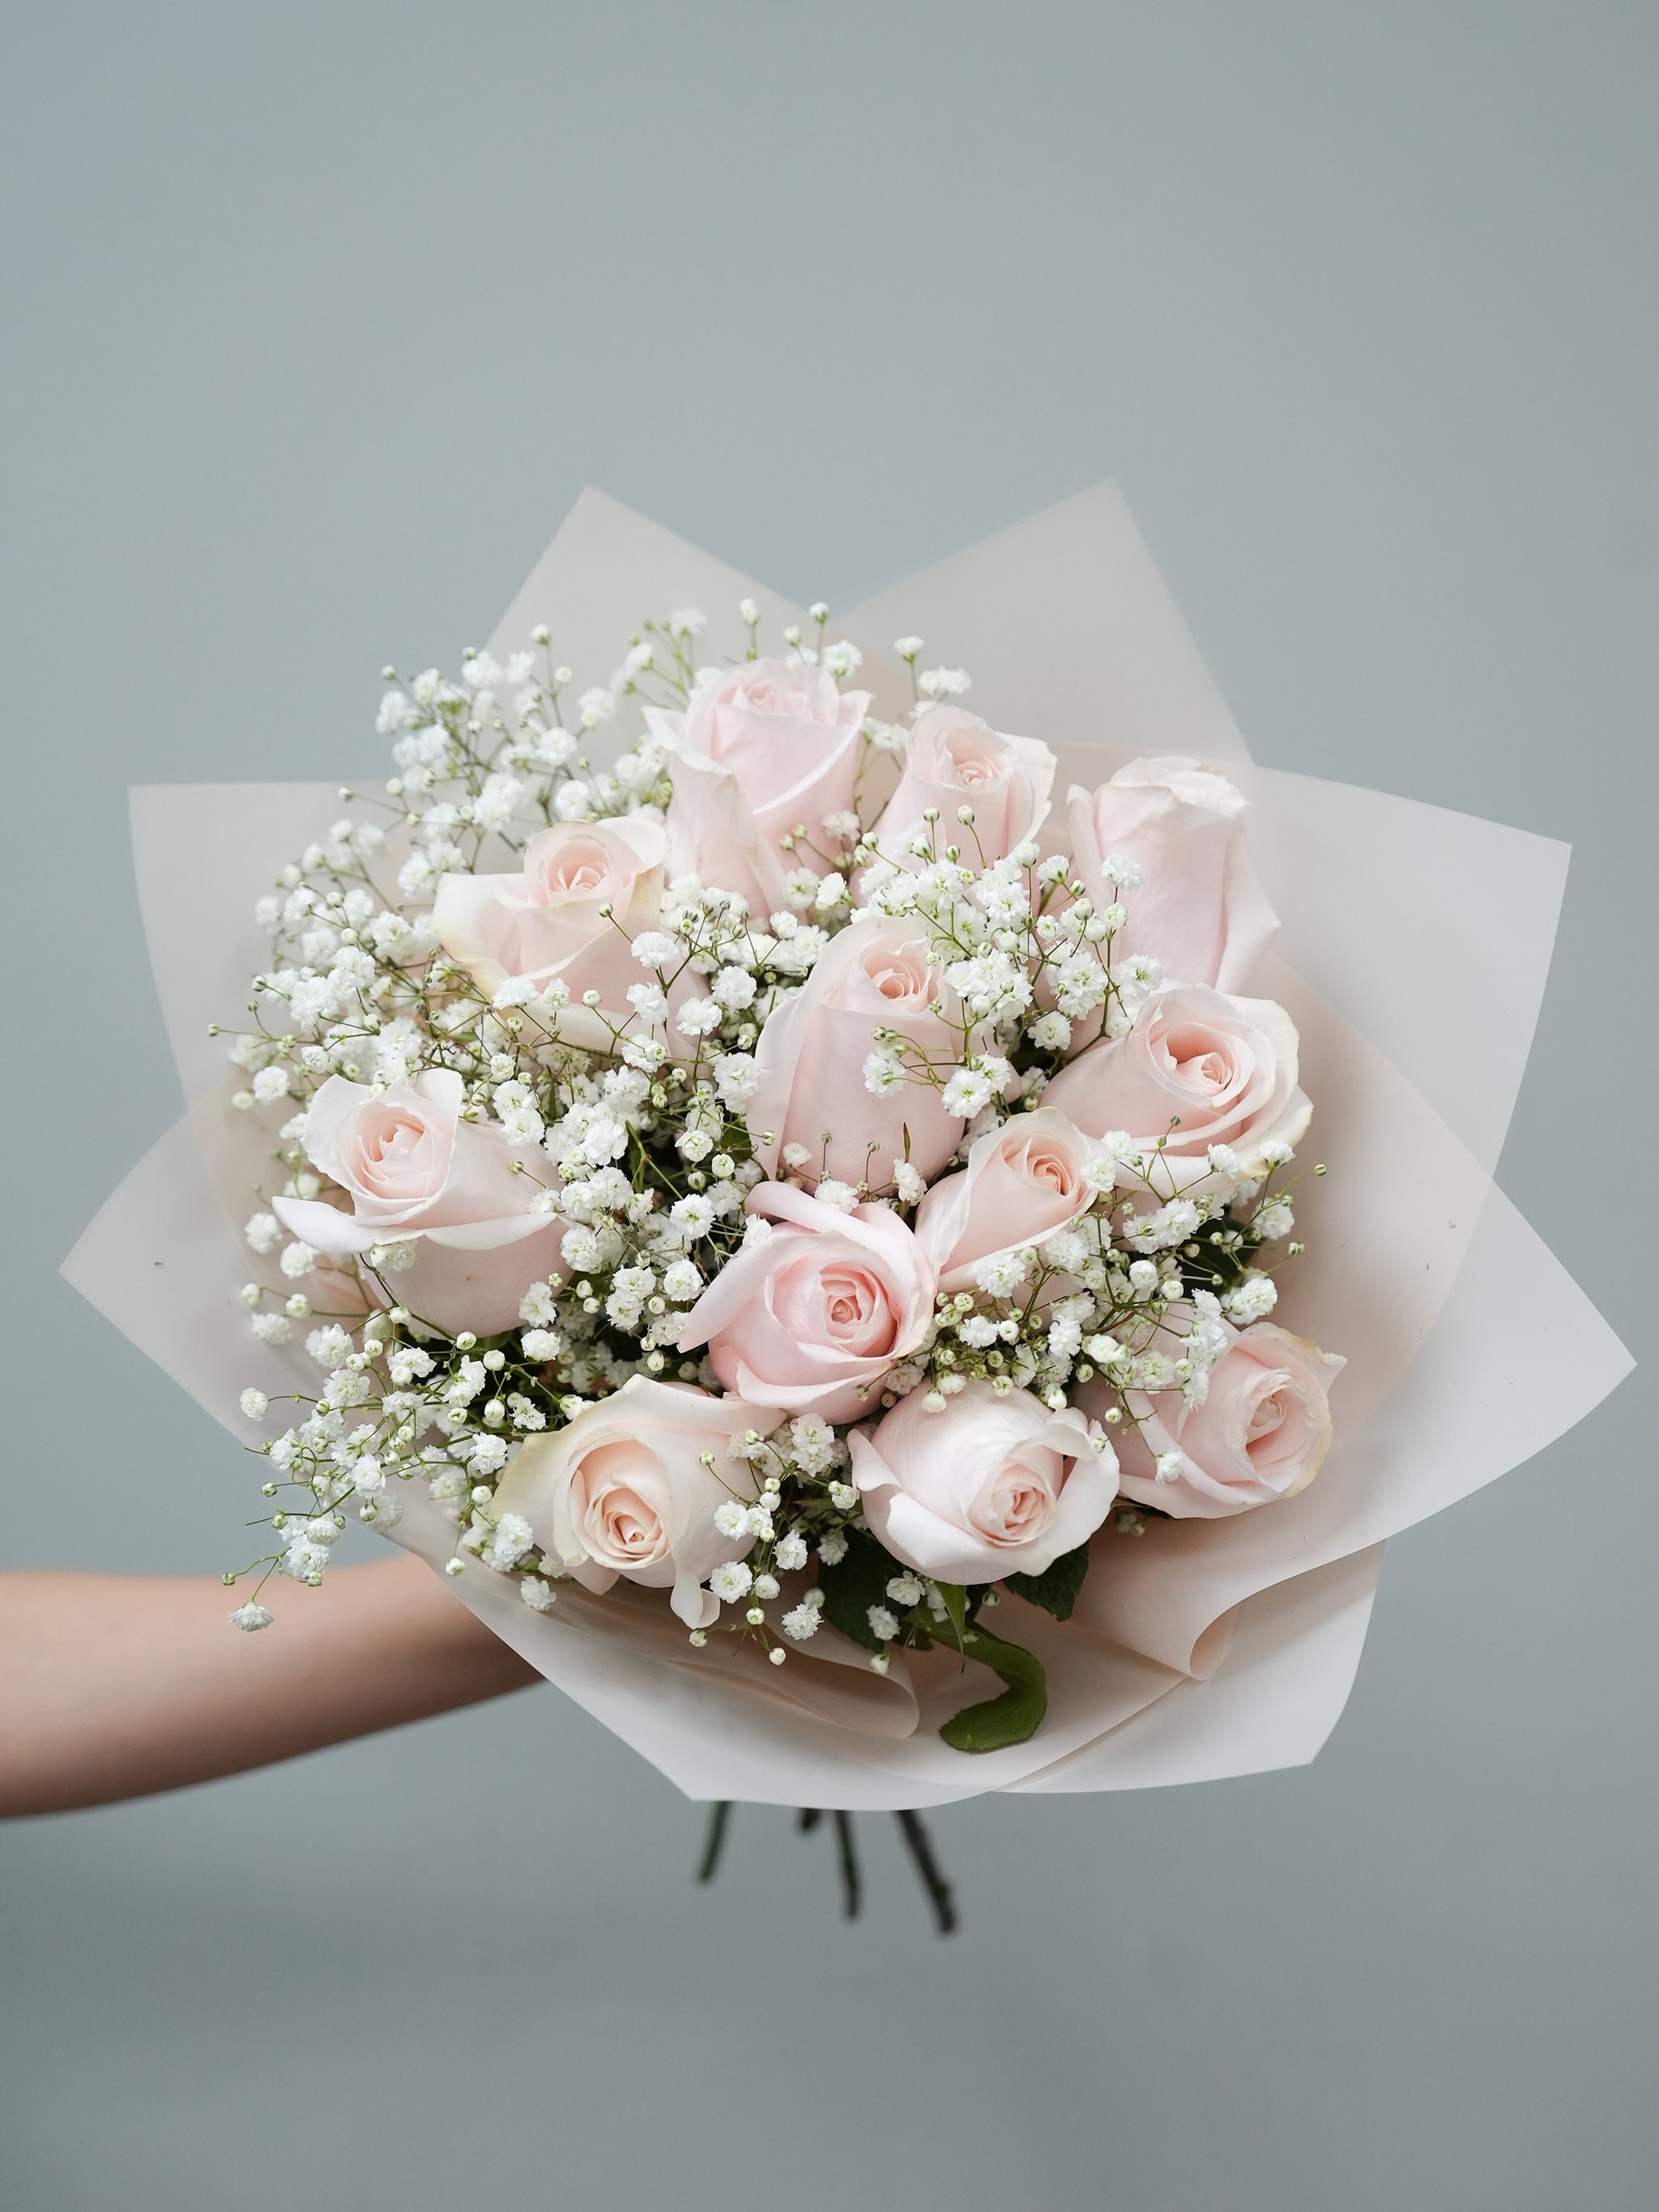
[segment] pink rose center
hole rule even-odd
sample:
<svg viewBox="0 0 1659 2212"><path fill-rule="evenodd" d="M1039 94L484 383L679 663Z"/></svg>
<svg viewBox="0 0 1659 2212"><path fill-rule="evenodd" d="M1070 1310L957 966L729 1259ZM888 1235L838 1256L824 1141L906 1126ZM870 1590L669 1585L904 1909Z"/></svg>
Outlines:
<svg viewBox="0 0 1659 2212"><path fill-rule="evenodd" d="M1249 1449L1261 1440L1276 1434L1286 1419L1289 1410L1285 1394L1290 1378L1279 1370L1271 1378L1272 1386L1260 1400L1253 1410L1246 1437L1246 1449Z"/></svg>
<svg viewBox="0 0 1659 2212"><path fill-rule="evenodd" d="M931 997L931 969L919 949L906 948L899 951L877 954L866 957L866 971L882 997L891 1001L927 1001Z"/></svg>
<svg viewBox="0 0 1659 2212"><path fill-rule="evenodd" d="M774 1290L774 1310L787 1332L799 1342L828 1346L860 1358L878 1357L892 1348L899 1322L887 1285L878 1273L855 1255L827 1259L821 1250L807 1252L781 1273Z"/></svg>
<svg viewBox="0 0 1659 2212"><path fill-rule="evenodd" d="M434 1150L430 1127L404 1106L372 1109L359 1115L356 1133L356 1180L367 1193L383 1199L404 1198L423 1188L435 1170Z"/></svg>
<svg viewBox="0 0 1659 2212"><path fill-rule="evenodd" d="M1244 1439L1244 1452L1259 1479L1270 1482L1303 1465L1316 1442L1320 1426L1317 1412L1285 1370L1267 1370L1263 1376L1260 1397L1252 1407Z"/></svg>
<svg viewBox="0 0 1659 2212"><path fill-rule="evenodd" d="M1172 1028L1164 1034L1158 1048L1169 1073L1186 1089L1217 1095L1231 1087L1237 1079L1237 1066L1228 1048L1228 1041L1203 1028L1184 1030Z"/></svg>
<svg viewBox="0 0 1659 2212"><path fill-rule="evenodd" d="M573 1480L586 1548L592 1558L601 1565L623 1569L653 1564L668 1555L668 1535L658 1510L643 1492L658 1486L662 1471L654 1452L630 1439L598 1446L584 1455Z"/></svg>
<svg viewBox="0 0 1659 2212"><path fill-rule="evenodd" d="M611 857L597 840L583 837L567 842L544 860L530 880L531 891L538 904L555 904L564 899L591 895L604 886L611 871Z"/></svg>
<svg viewBox="0 0 1659 2212"><path fill-rule="evenodd" d="M759 712L814 719L811 700L804 693L765 679L760 679L746 686L739 695L739 702Z"/></svg>
<svg viewBox="0 0 1659 2212"><path fill-rule="evenodd" d="M1025 1175L1035 1184L1069 1200L1078 1194L1078 1184L1069 1163L1060 1154L1052 1151L1033 1148L1028 1151L1023 1164Z"/></svg>
<svg viewBox="0 0 1659 2212"><path fill-rule="evenodd" d="M992 1545L1019 1546L1035 1541L1045 1533L1053 1515L1063 1471L1060 1455L1052 1449L1034 1446L1027 1455L1012 1457L999 1468L977 1495L967 1517L975 1533Z"/></svg>
<svg viewBox="0 0 1659 2212"><path fill-rule="evenodd" d="M945 742L944 750L955 772L956 780L966 787L981 787L1006 781L1007 766L975 732L965 731L954 732Z"/></svg>

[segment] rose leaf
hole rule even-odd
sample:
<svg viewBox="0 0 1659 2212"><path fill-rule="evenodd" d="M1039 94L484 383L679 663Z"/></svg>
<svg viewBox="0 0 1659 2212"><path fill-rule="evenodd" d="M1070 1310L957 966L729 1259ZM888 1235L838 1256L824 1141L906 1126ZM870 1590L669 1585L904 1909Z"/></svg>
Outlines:
<svg viewBox="0 0 1659 2212"><path fill-rule="evenodd" d="M866 1649L878 1652L884 1647L870 1626L867 1610L873 1606L896 1610L887 1595L887 1582L907 1571L874 1538L865 1532L848 1528L843 1530L848 1548L842 1560L834 1566L819 1566L818 1586L824 1595L823 1613L832 1626Z"/></svg>
<svg viewBox="0 0 1659 2212"><path fill-rule="evenodd" d="M1046 1676L1041 1662L1027 1650L991 1636L975 1626L964 1629L962 1640L964 1655L987 1665L1008 1686L1002 1695L962 1710L938 1730L940 1736L949 1746L966 1753L983 1753L1024 1741L1033 1735L1045 1716L1047 1701Z"/></svg>
<svg viewBox="0 0 1659 2212"><path fill-rule="evenodd" d="M1005 1577L1006 1587L1029 1603L1040 1607L1061 1622L1069 1620L1088 1569L1090 1555L1087 1543L1056 1559L1045 1572L1038 1576L1015 1574Z"/></svg>

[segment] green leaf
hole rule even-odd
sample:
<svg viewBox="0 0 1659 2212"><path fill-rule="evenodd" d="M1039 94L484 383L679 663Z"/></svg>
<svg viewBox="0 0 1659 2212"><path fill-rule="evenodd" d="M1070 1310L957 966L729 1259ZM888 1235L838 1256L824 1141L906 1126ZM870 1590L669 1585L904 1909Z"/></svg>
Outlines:
<svg viewBox="0 0 1659 2212"><path fill-rule="evenodd" d="M1198 1246L1190 1256L1185 1244L1177 1252L1185 1291L1201 1289L1220 1294L1237 1285L1255 1264L1263 1239L1250 1225L1224 1215L1200 1226L1188 1243Z"/></svg>
<svg viewBox="0 0 1659 2212"><path fill-rule="evenodd" d="M1070 1617L1087 1572L1090 1557L1089 1546L1085 1544L1060 1557L1040 1576L1017 1574L1006 1577L1006 1586L1022 1599L1047 1611L1058 1620L1065 1621Z"/></svg>
<svg viewBox="0 0 1659 2212"><path fill-rule="evenodd" d="M965 1587L939 1582L935 1585L946 1608L957 1643L960 1644L967 1625L968 1592Z"/></svg>
<svg viewBox="0 0 1659 2212"><path fill-rule="evenodd" d="M847 1551L842 1561L832 1567L819 1566L818 1585L824 1594L823 1613L833 1626L872 1652L884 1648L870 1627L867 1613L871 1606L885 1606L890 1611L901 1612L886 1595L887 1582L906 1571L871 1534L856 1529L846 1528Z"/></svg>
<svg viewBox="0 0 1659 2212"><path fill-rule="evenodd" d="M967 1627L961 1638L965 1655L990 1667L1008 1686L1001 1696L963 1709L941 1727L938 1733L946 1743L963 1753L983 1753L1027 1741L1042 1722L1047 1706L1046 1675L1040 1662L1028 1650L991 1636L977 1627Z"/></svg>

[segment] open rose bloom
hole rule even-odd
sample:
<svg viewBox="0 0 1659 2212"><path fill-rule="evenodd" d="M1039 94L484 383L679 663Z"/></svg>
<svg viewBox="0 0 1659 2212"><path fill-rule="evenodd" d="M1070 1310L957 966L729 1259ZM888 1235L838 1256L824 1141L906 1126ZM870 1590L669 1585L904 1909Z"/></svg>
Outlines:
<svg viewBox="0 0 1659 2212"><path fill-rule="evenodd" d="M1629 1366L1620 1343L1492 1182L1542 993L1565 879L1565 848L1518 830L1254 765L1114 487L1099 487L825 624L597 494L585 495L459 688L422 676L381 708L400 775L338 822L337 784L137 790L132 811L143 921L190 1111L111 1198L65 1266L86 1295L307 1500L272 1556L299 1606L349 1512L427 1559L492 1629L694 1796L861 1809L921 1808L988 1790L1103 1790L1188 1782L1307 1761L1332 1729L1357 1670L1387 1538L1530 1456L1595 1405ZM259 1023L224 1057L252 976Z"/></svg>
<svg viewBox="0 0 1659 2212"><path fill-rule="evenodd" d="M432 919L441 943L491 996L515 977L544 989L560 981L571 994L562 1030L574 1042L602 1047L610 1041L606 1023L627 1018L627 989L640 981L640 969L629 954L630 939L658 921L668 846L665 829L647 818L625 817L614 821L554 824L532 839L525 851L523 869L502 873L446 873L437 886ZM599 994L597 1008L582 1003L589 990Z"/></svg>
<svg viewBox="0 0 1659 2212"><path fill-rule="evenodd" d="M427 1070L406 1085L372 1088L333 1075L323 1085L306 1117L305 1142L309 1158L351 1196L350 1213L318 1200L276 1194L270 1203L280 1223L320 1253L370 1253L377 1247L409 1246L399 1291L443 1329L487 1334L513 1326L527 1289L556 1266L554 1224L532 1209L536 1186L514 1170L514 1158L502 1131L462 1120L462 1079L451 1070Z"/></svg>

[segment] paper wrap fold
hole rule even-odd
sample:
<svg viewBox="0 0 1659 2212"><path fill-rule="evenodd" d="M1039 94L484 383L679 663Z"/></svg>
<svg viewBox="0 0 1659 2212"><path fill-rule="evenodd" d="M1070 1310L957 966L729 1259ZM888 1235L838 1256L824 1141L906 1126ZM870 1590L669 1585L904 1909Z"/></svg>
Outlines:
<svg viewBox="0 0 1659 2212"><path fill-rule="evenodd" d="M920 633L930 659L970 669L975 709L994 724L1041 735L1060 756L1055 798L1140 754L1188 754L1224 769L1254 801L1247 822L1255 861L1284 927L1249 988L1286 1006L1302 1032L1302 1081L1316 1112L1295 1202L1307 1254L1285 1272L1279 1318L1348 1358L1334 1403L1337 1437L1318 1480L1296 1498L1224 1520L1157 1522L1140 1537L1102 1534L1076 1613L1065 1626L1008 1596L998 1630L1033 1648L1049 1669L1049 1717L1030 1742L972 1757L939 1741L937 1723L967 1698L956 1661L911 1654L884 1681L831 1632L777 1670L715 1643L696 1652L654 1597L562 1589L552 1614L532 1614L511 1582L471 1562L455 1589L501 1637L693 1796L872 1809L928 1806L992 1790L1098 1790L1196 1781L1306 1762L1335 1724L1357 1669L1386 1539L1524 1461L1583 1417L1629 1370L1629 1355L1492 1179L1534 1034L1565 878L1565 846L1402 799L1255 767L1114 485L1104 484L1000 534L844 616L836 627L865 647L870 686L893 712L902 694L885 641ZM245 1443L240 1391L315 1388L304 1353L252 1340L238 1289L254 1269L238 1233L269 1170L269 1128L229 1109L222 1045L208 1039L210 1021L235 1022L268 946L252 919L254 899L340 810L336 784L138 787L131 818L143 923L189 1113L125 1179L64 1263L67 1278ZM803 612L596 491L580 498L490 642L502 658L545 620L581 684L603 681L643 613L697 603L716 617L752 595L774 628ZM412 1482L397 1540L435 1565L452 1553L454 1527Z"/></svg>

